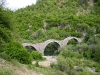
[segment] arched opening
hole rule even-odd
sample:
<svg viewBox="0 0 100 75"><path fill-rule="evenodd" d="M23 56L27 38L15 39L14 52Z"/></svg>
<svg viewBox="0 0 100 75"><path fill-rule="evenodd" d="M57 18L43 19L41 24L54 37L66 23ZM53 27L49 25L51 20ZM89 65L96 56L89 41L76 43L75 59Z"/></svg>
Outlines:
<svg viewBox="0 0 100 75"><path fill-rule="evenodd" d="M48 44L44 50L44 56L49 56L58 55L59 54L58 49L60 46L57 42L52 42Z"/></svg>
<svg viewBox="0 0 100 75"><path fill-rule="evenodd" d="M36 51L37 50L33 47L31 46L27 46L25 47L27 51L32 52L32 51Z"/></svg>
<svg viewBox="0 0 100 75"><path fill-rule="evenodd" d="M70 40L69 40L67 44L67 45L71 45L69 44L74 45L76 46L78 44L78 40L74 38Z"/></svg>

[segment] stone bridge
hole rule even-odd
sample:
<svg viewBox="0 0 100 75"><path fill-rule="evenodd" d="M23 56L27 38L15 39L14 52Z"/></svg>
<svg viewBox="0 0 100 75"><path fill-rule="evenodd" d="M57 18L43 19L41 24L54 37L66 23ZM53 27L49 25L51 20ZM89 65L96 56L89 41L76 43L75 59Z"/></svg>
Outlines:
<svg viewBox="0 0 100 75"><path fill-rule="evenodd" d="M44 53L44 51L46 47L49 43L53 42L57 43L60 47L64 46L72 39L74 39L78 41L79 43L82 42L82 39L75 37L68 37L63 40L59 40L51 39L46 41L42 43L33 44L29 43L23 43L23 45L24 47L29 46L33 47L34 48L38 51L40 51L43 55Z"/></svg>

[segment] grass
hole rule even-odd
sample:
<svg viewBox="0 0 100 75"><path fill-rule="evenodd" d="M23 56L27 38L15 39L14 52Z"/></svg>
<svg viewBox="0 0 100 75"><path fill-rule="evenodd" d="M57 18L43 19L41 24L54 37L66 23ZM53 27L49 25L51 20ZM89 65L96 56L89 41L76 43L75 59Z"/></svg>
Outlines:
<svg viewBox="0 0 100 75"><path fill-rule="evenodd" d="M13 71L6 68L2 67L2 69L0 69L0 75L18 75L13 72Z"/></svg>
<svg viewBox="0 0 100 75"><path fill-rule="evenodd" d="M13 66L15 66L21 69L22 68L22 64L21 64L16 60L13 59L8 55L4 52L3 52L1 53L0 54L0 58L2 58L5 62L3 63L7 63Z"/></svg>
<svg viewBox="0 0 100 75"><path fill-rule="evenodd" d="M45 67L41 66L37 67L34 65L28 65L28 68L35 71L37 73L45 75L67 75L67 74L61 71L54 69L50 67Z"/></svg>
<svg viewBox="0 0 100 75"><path fill-rule="evenodd" d="M24 69L23 64L20 64L17 60L11 59L11 57L4 52L0 53L0 75L20 75L17 73L16 72L18 70L24 71ZM15 71L15 70L16 70L16 71Z"/></svg>
<svg viewBox="0 0 100 75"><path fill-rule="evenodd" d="M3 58L4 60L11 61L11 57L4 52L0 53L0 58Z"/></svg>

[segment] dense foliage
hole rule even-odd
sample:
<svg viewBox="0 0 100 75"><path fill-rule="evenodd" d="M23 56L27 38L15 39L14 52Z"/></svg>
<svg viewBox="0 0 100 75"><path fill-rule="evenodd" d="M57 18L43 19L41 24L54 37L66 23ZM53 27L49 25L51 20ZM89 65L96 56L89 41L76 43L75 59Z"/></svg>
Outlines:
<svg viewBox="0 0 100 75"><path fill-rule="evenodd" d="M22 45L19 44L21 43L14 42L12 43L7 44L5 48L5 52L12 58L18 60L19 62L28 64L31 63L32 59L31 61L30 55L28 51L24 49Z"/></svg>
<svg viewBox="0 0 100 75"><path fill-rule="evenodd" d="M90 38L87 42L87 47L84 48L87 50L81 50L83 51L83 55L89 59L92 59L98 62L100 62L100 57L99 59L100 53L100 38L96 37L94 37ZM79 47L79 49L80 49L80 48Z"/></svg>
<svg viewBox="0 0 100 75"><path fill-rule="evenodd" d="M39 60L43 59L42 55L43 54L38 51L32 51L31 56L34 60Z"/></svg>
<svg viewBox="0 0 100 75"><path fill-rule="evenodd" d="M58 56L58 64L54 65L52 65L50 66L56 70L59 70L60 72L58 75L66 74L71 75L95 75L88 70L87 67L91 68L95 68L96 73L97 72L100 72L100 62L100 57L99 59L100 53L100 6L100 0L51 0L37 0L37 4L35 5L33 4L24 8L19 9L14 12L4 8L1 2L4 0L0 0L0 58L11 60L12 58L17 60L22 63L29 64L33 59L36 60L43 59L42 55L40 52L36 51L32 51L33 48L31 47L27 47L30 52L29 52L19 43L28 42L34 42L32 43L42 42L48 39L58 39L60 40L65 38L69 36L73 36L78 37L83 39L83 42L78 44L75 40L73 40L69 41L68 46L60 48L59 50L60 54ZM56 48L57 50L58 48L58 47L57 43L54 50L54 47L51 42L46 49L47 50L52 49L53 53ZM35 64L39 65L38 62ZM16 40L18 41L20 42L16 42Z"/></svg>
<svg viewBox="0 0 100 75"><path fill-rule="evenodd" d="M41 42L45 40L53 38L56 39L63 39L69 36L83 37L87 38L85 40L87 41L90 37L96 34L97 35L99 35L100 33L100 14L100 7L98 6L99 2L99 0L93 0L95 1L89 0L56 0L51 1L49 0L39 0L36 5L32 4L31 6L28 6L25 8L20 9L15 12L14 13L14 19L16 19L16 27L18 30L18 32L17 32L22 39L23 39L22 42Z"/></svg>
<svg viewBox="0 0 100 75"><path fill-rule="evenodd" d="M97 75L93 73L91 72L90 72L88 68L95 68L96 73L97 72L100 72L100 63L99 65L100 61L99 57L100 55L100 50L99 45L100 47L100 41L96 41L99 40L100 40L100 38L95 37L91 37L93 38L89 39L87 43L76 44L78 45L74 46L76 45L68 45L59 49L60 53L58 57L58 64L54 65L53 63L51 66L52 68L62 71L68 74L69 75L82 75L86 74L93 75ZM94 44L95 42L95 46Z"/></svg>
<svg viewBox="0 0 100 75"><path fill-rule="evenodd" d="M1 5L0 7L0 51L1 53L3 46L4 48L5 43L11 42L13 39L11 35L11 30L12 30L10 18L9 13L10 15L10 11L6 10L5 11Z"/></svg>

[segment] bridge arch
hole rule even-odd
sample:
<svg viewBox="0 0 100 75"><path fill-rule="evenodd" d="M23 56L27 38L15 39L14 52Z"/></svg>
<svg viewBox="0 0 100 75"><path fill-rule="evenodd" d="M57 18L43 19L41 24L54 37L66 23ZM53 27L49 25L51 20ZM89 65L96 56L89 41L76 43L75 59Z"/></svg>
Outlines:
<svg viewBox="0 0 100 75"><path fill-rule="evenodd" d="M67 45L70 40L74 39L78 41L78 42L82 42L82 40L78 38L74 37L69 37L65 38L65 39L61 41L61 46L63 46Z"/></svg>
<svg viewBox="0 0 100 75"><path fill-rule="evenodd" d="M78 40L74 38L70 39L67 43L67 45L72 44L74 45L78 44Z"/></svg>
<svg viewBox="0 0 100 75"><path fill-rule="evenodd" d="M25 46L26 50L30 51L28 52L36 51L35 47L31 46Z"/></svg>
<svg viewBox="0 0 100 75"><path fill-rule="evenodd" d="M48 40L44 42L45 44L45 48L49 43L54 42L60 45L60 42L56 40L52 39Z"/></svg>
<svg viewBox="0 0 100 75"><path fill-rule="evenodd" d="M44 49L44 52L43 52L45 56L49 56L47 55L51 56L57 54L58 54L58 49L60 46L58 42L53 41L48 43L47 44Z"/></svg>

